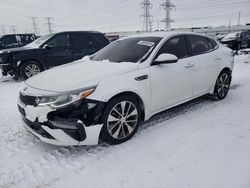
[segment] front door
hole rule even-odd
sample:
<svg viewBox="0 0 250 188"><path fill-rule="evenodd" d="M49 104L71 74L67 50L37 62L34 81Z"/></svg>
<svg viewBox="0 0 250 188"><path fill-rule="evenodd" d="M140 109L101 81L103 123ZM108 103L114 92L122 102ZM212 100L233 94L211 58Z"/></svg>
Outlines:
<svg viewBox="0 0 250 188"><path fill-rule="evenodd" d="M176 55L179 59L177 63L170 64L166 64L154 65L150 67L151 89L151 103L152 111L155 112L182 102L189 99L193 96L192 92L194 83L195 76L195 72L194 67L191 61L189 60L186 42L184 36L177 36L168 40L161 48L157 54L156 58L163 53L168 53Z"/></svg>
<svg viewBox="0 0 250 188"><path fill-rule="evenodd" d="M47 66L51 67L60 65L71 62L73 60L72 56L72 52L69 40L69 35L67 34L61 34L57 35L47 42L44 46L47 53L46 63L50 64Z"/></svg>

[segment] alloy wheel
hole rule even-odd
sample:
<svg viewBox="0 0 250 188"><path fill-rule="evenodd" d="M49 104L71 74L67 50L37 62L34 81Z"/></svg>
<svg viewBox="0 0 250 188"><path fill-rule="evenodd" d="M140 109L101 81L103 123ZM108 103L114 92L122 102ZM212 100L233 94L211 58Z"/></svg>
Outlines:
<svg viewBox="0 0 250 188"><path fill-rule="evenodd" d="M113 107L108 116L107 123L107 128L109 133L113 138L118 139L122 139L126 138L132 134L136 127L138 120L138 111L136 107L132 102L126 101L122 101L115 106Z"/></svg>
<svg viewBox="0 0 250 188"><path fill-rule="evenodd" d="M228 75L229 74L223 73L219 78L217 81L217 94L220 95L218 96L222 98L226 96L228 92L230 85L230 79Z"/></svg>
<svg viewBox="0 0 250 188"><path fill-rule="evenodd" d="M25 73L28 78L29 78L41 72L40 67L38 65L34 64L29 64L25 69Z"/></svg>

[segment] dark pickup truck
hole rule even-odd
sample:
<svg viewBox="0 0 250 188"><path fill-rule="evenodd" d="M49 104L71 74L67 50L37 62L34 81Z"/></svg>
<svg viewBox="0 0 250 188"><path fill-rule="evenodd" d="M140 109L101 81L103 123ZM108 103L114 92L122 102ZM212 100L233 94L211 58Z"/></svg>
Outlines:
<svg viewBox="0 0 250 188"><path fill-rule="evenodd" d="M0 51L0 67L4 76L8 74L14 77L14 79L18 79L20 77L26 79L35 75L47 69L74 61L78 60L87 55L90 55L98 51L110 43L104 34L98 32L80 31L73 31L71 32L63 32L51 34L46 35L41 37L29 44L23 47L19 48L15 48L3 50Z"/></svg>

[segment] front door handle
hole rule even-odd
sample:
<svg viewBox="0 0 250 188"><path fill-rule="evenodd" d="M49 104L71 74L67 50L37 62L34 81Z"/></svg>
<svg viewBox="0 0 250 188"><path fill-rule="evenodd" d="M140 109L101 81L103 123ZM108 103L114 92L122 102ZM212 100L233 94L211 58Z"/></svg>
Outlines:
<svg viewBox="0 0 250 188"><path fill-rule="evenodd" d="M222 59L220 57L216 57L215 60L216 61L220 61Z"/></svg>
<svg viewBox="0 0 250 188"><path fill-rule="evenodd" d="M185 65L185 68L190 68L194 67L194 64L193 63L189 63Z"/></svg>

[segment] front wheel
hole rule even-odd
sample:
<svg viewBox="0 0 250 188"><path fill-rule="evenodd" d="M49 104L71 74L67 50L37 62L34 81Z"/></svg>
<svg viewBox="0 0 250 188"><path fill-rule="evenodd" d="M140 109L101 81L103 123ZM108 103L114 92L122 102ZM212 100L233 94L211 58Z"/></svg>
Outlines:
<svg viewBox="0 0 250 188"><path fill-rule="evenodd" d="M223 71L218 77L215 85L214 92L214 96L216 100L220 100L224 99L227 95L230 87L231 81L231 74L227 71Z"/></svg>
<svg viewBox="0 0 250 188"><path fill-rule="evenodd" d="M107 105L104 111L103 115L103 119L104 125L102 131L102 138L107 142L111 144L119 144L126 141L132 137L134 135L138 128L139 123L141 119L141 109L138 101L133 98L134 97L126 96L120 96L111 100Z"/></svg>
<svg viewBox="0 0 250 188"><path fill-rule="evenodd" d="M20 73L22 78L27 79L41 72L42 72L42 68L40 64L38 62L34 61L27 61L29 62L25 62L22 66L21 64L20 71Z"/></svg>

